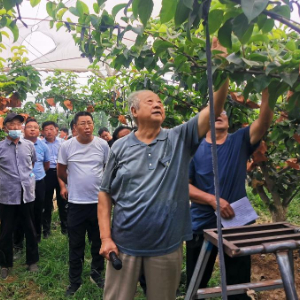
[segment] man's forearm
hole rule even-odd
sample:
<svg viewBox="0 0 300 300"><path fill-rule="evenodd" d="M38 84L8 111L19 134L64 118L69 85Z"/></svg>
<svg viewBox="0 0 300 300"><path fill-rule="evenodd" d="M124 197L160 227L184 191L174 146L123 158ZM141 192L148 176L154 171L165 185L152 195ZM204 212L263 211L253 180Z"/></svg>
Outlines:
<svg viewBox="0 0 300 300"><path fill-rule="evenodd" d="M215 92L214 93L214 106L215 116L218 117L221 113L223 109L225 101L227 96L229 83L229 79L227 78L226 80L220 88ZM198 122L198 133L200 138L201 138L206 135L210 128L209 111L209 107L206 107L200 112Z"/></svg>
<svg viewBox="0 0 300 300"><path fill-rule="evenodd" d="M229 80L228 78L227 78L221 87L215 92L214 93L213 97L214 99L214 108L215 116L218 117L221 113L223 109L224 105L226 99L228 94Z"/></svg>
<svg viewBox="0 0 300 300"><path fill-rule="evenodd" d="M97 211L99 228L100 232L100 238L102 239L111 238L111 213L112 203L110 195L108 193L100 191L98 197L98 207Z"/></svg>
<svg viewBox="0 0 300 300"><path fill-rule="evenodd" d="M189 196L192 202L194 202L200 204L209 205L213 207L215 207L216 206L215 197L214 195L207 193L199 189L193 185L191 184L189 184Z"/></svg>

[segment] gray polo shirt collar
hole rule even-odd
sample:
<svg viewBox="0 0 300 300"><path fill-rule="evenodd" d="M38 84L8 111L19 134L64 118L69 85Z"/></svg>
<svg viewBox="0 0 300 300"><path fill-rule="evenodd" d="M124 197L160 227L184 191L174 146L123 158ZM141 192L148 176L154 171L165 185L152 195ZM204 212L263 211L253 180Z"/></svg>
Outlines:
<svg viewBox="0 0 300 300"><path fill-rule="evenodd" d="M14 142L13 141L7 138L6 137L6 141L8 145L10 145ZM21 143L21 139L19 139L18 144Z"/></svg>
<svg viewBox="0 0 300 300"><path fill-rule="evenodd" d="M146 144L141 141L136 137L135 132L138 130L135 130L130 133L128 138L129 142L129 146L132 147L138 145L143 146L147 146L147 144ZM157 141L162 141L167 139L168 135L167 131L162 128L161 129L158 135L149 145L157 143Z"/></svg>

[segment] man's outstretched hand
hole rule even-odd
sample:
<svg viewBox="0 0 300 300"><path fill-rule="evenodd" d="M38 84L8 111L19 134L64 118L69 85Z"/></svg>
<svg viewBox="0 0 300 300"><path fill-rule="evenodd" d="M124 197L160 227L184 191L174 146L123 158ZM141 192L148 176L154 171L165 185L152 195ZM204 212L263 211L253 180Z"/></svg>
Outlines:
<svg viewBox="0 0 300 300"><path fill-rule="evenodd" d="M225 58L226 57L228 56L227 49L219 43L219 41L217 37L213 37L212 41L211 50L217 50L223 52L223 53L216 54L216 56L220 56Z"/></svg>

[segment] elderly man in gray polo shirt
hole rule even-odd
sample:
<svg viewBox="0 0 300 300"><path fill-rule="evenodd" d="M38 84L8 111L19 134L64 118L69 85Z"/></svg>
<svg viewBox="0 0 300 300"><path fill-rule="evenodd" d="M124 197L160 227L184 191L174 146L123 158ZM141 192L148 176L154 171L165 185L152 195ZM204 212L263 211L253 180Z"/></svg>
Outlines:
<svg viewBox="0 0 300 300"><path fill-rule="evenodd" d="M208 107L203 110L196 116L187 122L172 129L160 128L165 118L165 110L160 98L153 92L144 90L133 93L129 97L129 108L139 128L125 137L115 142L111 149L110 156L103 177L103 181L100 189L98 205L98 218L102 243L100 253L109 260L109 253L115 251L123 262L123 268L118 271L113 269L110 261L107 266L104 296L104 300L134 299L137 283L142 270L145 275L147 284L147 299L154 300L174 300L180 279L182 259L182 241L192 239L191 221L189 209L188 172L189 163L199 144L200 139L205 135L209 128L209 111ZM214 95L216 116L220 114L227 94L228 80L222 86ZM112 227L110 226L111 206L114 205Z"/></svg>
<svg viewBox="0 0 300 300"><path fill-rule="evenodd" d="M13 231L18 216L21 217L26 239L26 263L30 271L37 271L38 269L36 264L39 259L37 238L33 220L34 216L35 184L35 178L32 171L36 156L35 149L33 143L24 139L20 139L22 124L25 121L23 117L14 113L9 113L3 122L8 135L6 139L0 142L0 217L1 221L0 244L0 254L1 278L5 280L8 276L9 270L13 265Z"/></svg>

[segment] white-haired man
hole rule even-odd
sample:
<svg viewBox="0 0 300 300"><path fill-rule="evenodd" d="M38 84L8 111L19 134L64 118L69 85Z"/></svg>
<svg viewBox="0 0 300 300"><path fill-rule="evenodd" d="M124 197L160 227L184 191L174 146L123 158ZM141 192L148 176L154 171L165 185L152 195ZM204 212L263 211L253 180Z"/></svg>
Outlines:
<svg viewBox="0 0 300 300"><path fill-rule="evenodd" d="M111 262L107 264L104 296L105 300L133 299L140 274L143 270L147 284L147 299L154 300L173 300L176 296L176 291L180 280L182 257L182 242L192 238L191 223L189 208L188 171L189 163L199 144L200 139L204 136L209 129L209 109L205 108L198 115L187 122L172 129L160 128L165 118L165 112L163 104L158 96L154 92L144 90L133 93L129 98L129 106L133 117L139 128L120 140L116 141L112 147L100 190L98 205L98 218L102 243L100 253L109 260L109 253L115 251L123 262L123 268L118 271L113 269ZM216 116L221 113L228 89L228 79L214 95ZM114 204L114 216L111 230L110 221L112 204Z"/></svg>

